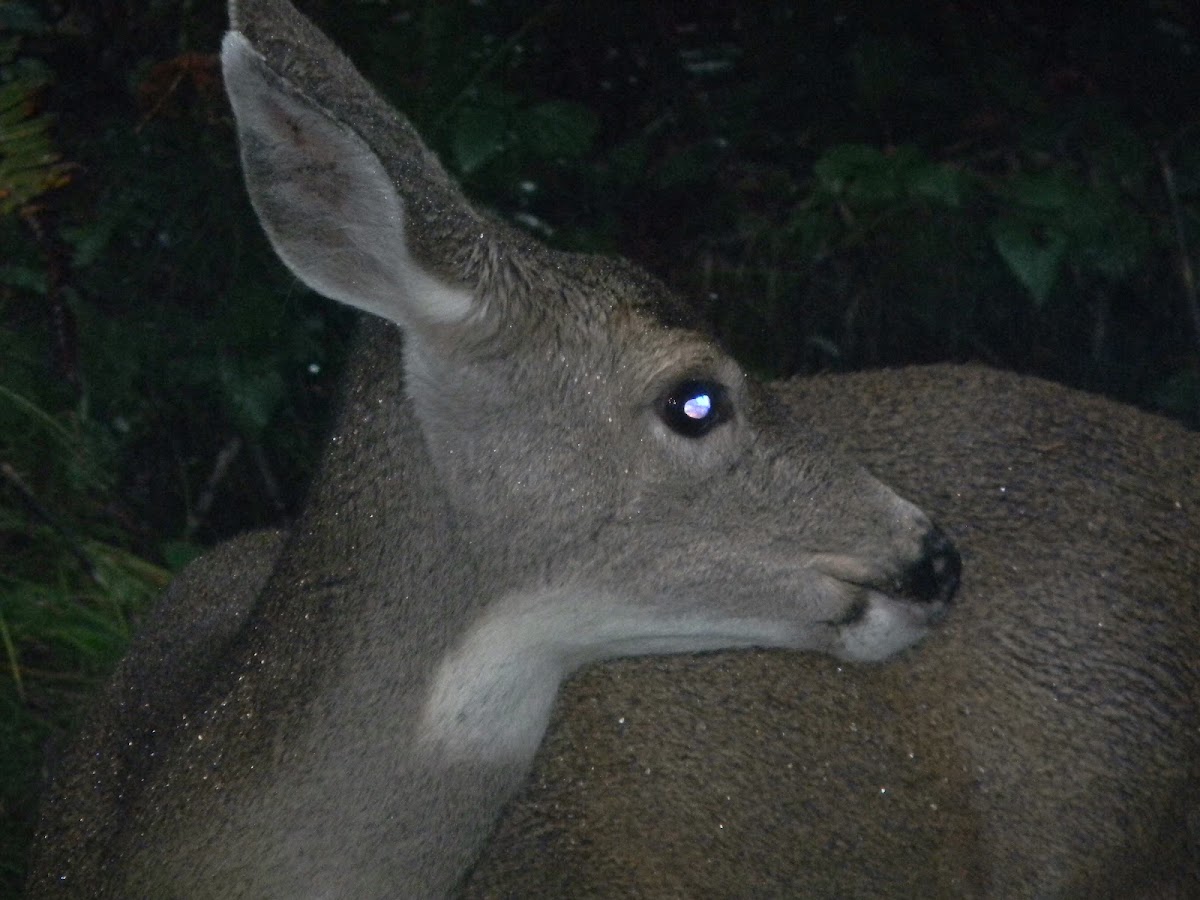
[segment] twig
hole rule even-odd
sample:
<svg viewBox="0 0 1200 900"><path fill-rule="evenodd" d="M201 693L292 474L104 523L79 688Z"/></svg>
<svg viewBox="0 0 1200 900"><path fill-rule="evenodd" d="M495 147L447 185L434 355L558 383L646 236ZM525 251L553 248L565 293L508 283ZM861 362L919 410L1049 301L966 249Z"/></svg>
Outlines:
<svg viewBox="0 0 1200 900"><path fill-rule="evenodd" d="M1197 282L1189 251L1183 211L1176 187L1173 168L1165 149L1158 148L1161 175L1172 216L1180 260L1180 273L1184 291L1184 300L1192 322L1197 348L1200 349L1200 297L1198 293Z"/></svg>
<svg viewBox="0 0 1200 900"><path fill-rule="evenodd" d="M8 660L11 673L19 699L25 703L26 697L17 650L6 622L0 615L0 634Z"/></svg>
<svg viewBox="0 0 1200 900"><path fill-rule="evenodd" d="M190 538L200 526L213 504L217 489L225 477L231 465L242 450L243 442L240 436L234 435L221 449L218 453L211 472L193 510L187 516L187 534Z"/></svg>
<svg viewBox="0 0 1200 900"><path fill-rule="evenodd" d="M433 124L433 131L439 130L456 110L459 105L481 84L492 71L505 61L508 54L535 25L552 11L557 3L550 2L527 18L476 70L450 102L445 105Z"/></svg>
<svg viewBox="0 0 1200 900"><path fill-rule="evenodd" d="M264 490L276 513L281 516L286 515L287 509L282 496L278 481L274 474L269 461L261 443L254 439L249 445L251 456L262 479Z"/></svg>

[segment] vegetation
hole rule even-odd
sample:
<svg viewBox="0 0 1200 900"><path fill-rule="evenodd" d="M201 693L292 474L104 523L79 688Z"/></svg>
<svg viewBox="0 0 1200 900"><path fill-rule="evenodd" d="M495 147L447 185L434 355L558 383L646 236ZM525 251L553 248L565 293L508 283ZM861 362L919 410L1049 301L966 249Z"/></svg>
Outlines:
<svg viewBox="0 0 1200 900"><path fill-rule="evenodd" d="M892 4L876 0L661 5L479 0L315 0L303 4L417 123L474 196L560 248L624 253L655 270L694 300L741 359L767 376L939 360L978 360L1095 389L1200 426L1200 316L1194 262L1200 226L1200 17L1182 0L1125 2ZM245 203L215 55L225 15L217 0L0 0L0 805L0 895L17 893L46 747L69 730L82 701L119 656L135 619L178 568L214 539L288 517L299 501L321 439L352 324L349 315L300 289L274 261Z"/></svg>

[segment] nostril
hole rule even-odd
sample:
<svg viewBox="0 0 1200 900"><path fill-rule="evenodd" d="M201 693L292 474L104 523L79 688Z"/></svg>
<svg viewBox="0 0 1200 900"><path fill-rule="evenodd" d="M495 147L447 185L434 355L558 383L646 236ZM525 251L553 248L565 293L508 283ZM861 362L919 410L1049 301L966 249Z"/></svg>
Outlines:
<svg viewBox="0 0 1200 900"><path fill-rule="evenodd" d="M961 559L953 544L937 526L930 529L922 539L922 556L901 579L900 588L903 593L921 602L949 602L957 589L961 573Z"/></svg>

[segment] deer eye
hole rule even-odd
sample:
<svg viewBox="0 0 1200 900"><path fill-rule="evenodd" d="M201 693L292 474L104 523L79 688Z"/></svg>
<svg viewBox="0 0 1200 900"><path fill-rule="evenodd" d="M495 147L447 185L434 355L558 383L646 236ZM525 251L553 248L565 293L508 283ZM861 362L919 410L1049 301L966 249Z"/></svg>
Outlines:
<svg viewBox="0 0 1200 900"><path fill-rule="evenodd" d="M678 384L667 393L661 402L660 414L664 422L679 435L696 439L706 434L714 427L728 418L730 411L730 405L726 389L716 382L700 380L687 380Z"/></svg>

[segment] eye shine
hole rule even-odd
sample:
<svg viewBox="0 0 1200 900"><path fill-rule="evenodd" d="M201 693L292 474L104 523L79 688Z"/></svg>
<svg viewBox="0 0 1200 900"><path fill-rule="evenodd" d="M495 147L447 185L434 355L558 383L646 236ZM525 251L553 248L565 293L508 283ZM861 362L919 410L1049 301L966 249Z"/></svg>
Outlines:
<svg viewBox="0 0 1200 900"><path fill-rule="evenodd" d="M704 419L709 415L712 409L712 404L711 397L707 394L700 394L695 397L685 402L683 408L684 414L693 419Z"/></svg>
<svg viewBox="0 0 1200 900"><path fill-rule="evenodd" d="M701 437L728 417L728 399L724 387L714 382L699 380L687 380L676 385L664 398L661 413L664 422L677 433L686 437Z"/></svg>

